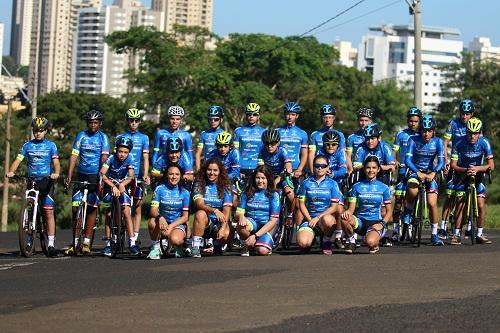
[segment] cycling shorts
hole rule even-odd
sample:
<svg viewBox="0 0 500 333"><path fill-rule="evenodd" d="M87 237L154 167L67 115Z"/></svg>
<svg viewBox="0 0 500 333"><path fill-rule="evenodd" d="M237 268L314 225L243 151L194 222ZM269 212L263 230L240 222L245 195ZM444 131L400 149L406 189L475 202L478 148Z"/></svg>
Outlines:
<svg viewBox="0 0 500 333"><path fill-rule="evenodd" d="M99 198L97 193L98 191L98 185L90 185L88 188L87 202L88 206L97 207L99 203ZM73 207L77 207L82 199L84 190L82 184L75 184L73 188L72 205ZM87 181L94 184L98 184L99 180L99 175L95 174L89 175L77 173L77 180L82 182Z"/></svg>
<svg viewBox="0 0 500 333"><path fill-rule="evenodd" d="M355 220L354 232L362 236L364 236L368 233L372 231L376 231L382 238L383 228L380 230L375 230L374 225L381 223L381 221L377 221L367 220L353 216Z"/></svg>
<svg viewBox="0 0 500 333"><path fill-rule="evenodd" d="M53 181L49 178L43 178L36 180L36 187L39 192L39 199L43 209L49 210L53 210L55 205L55 195L54 197L55 190Z"/></svg>
<svg viewBox="0 0 500 333"><path fill-rule="evenodd" d="M460 197L464 196L467 190L468 185L467 182L467 178L464 176L456 176L455 179L455 183L454 190L456 197ZM483 182L484 177L480 176L479 175L476 179L475 184L476 188L477 196L485 198L486 196L486 188Z"/></svg>
<svg viewBox="0 0 500 333"><path fill-rule="evenodd" d="M318 236L322 234L321 230L317 227L318 225L318 224L313 228L309 226L309 222L305 221L300 224L297 232L304 231L306 231L312 234L314 235L312 236Z"/></svg>
<svg viewBox="0 0 500 333"><path fill-rule="evenodd" d="M425 184L426 192L429 193L438 193L438 185L436 181L434 180L430 181L432 182L426 182ZM409 177L408 180L408 184L412 183L418 185L420 182L416 173L412 173Z"/></svg>
<svg viewBox="0 0 500 333"><path fill-rule="evenodd" d="M113 198L112 191L110 187L106 186L104 191L102 200L103 202L103 208L107 208L111 207L111 203ZM131 199L128 193L125 192L125 193L119 195L119 201L121 206L130 206L131 204Z"/></svg>
<svg viewBox="0 0 500 333"><path fill-rule="evenodd" d="M397 182L395 186L395 191L394 193L396 197L399 196L404 196L406 193L407 188L406 177L405 178L407 168L400 168L398 172L398 175Z"/></svg>

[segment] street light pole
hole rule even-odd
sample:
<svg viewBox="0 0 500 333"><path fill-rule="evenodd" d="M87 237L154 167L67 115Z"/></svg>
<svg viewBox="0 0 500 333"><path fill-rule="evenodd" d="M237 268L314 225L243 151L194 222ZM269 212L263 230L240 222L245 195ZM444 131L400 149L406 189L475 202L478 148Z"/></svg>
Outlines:
<svg viewBox="0 0 500 333"><path fill-rule="evenodd" d="M1 232L6 232L8 223L8 214L9 192L9 180L6 176L10 166L10 153L11 131L10 124L11 120L12 108L12 98L10 98L8 102L8 109L6 123L6 135L5 150L4 171L3 194L2 201Z"/></svg>
<svg viewBox="0 0 500 333"><path fill-rule="evenodd" d="M421 56L422 52L421 47L421 38L422 34L421 27L421 0L414 0L413 4L414 22L414 104L420 109L422 109L422 61Z"/></svg>

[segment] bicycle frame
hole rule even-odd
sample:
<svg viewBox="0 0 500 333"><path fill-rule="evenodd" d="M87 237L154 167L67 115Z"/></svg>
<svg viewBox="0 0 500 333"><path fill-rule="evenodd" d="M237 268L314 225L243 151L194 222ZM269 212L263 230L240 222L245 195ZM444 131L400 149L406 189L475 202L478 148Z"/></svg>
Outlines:
<svg viewBox="0 0 500 333"><path fill-rule="evenodd" d="M477 190L475 184L475 176L469 176L468 179L469 184L468 185L466 195L466 206L465 211L466 215L465 216L466 226L471 222L471 244L474 245L475 243L475 231L477 227L476 223L479 216L478 204L477 197Z"/></svg>
<svg viewBox="0 0 500 333"><path fill-rule="evenodd" d="M28 178L31 186L28 186L32 188L27 188L25 192L25 199L28 200L32 200L33 202L33 211L32 220L30 221L31 227L32 230L36 230L36 225L37 217L39 206L39 192L40 191L35 188L35 180L31 178Z"/></svg>

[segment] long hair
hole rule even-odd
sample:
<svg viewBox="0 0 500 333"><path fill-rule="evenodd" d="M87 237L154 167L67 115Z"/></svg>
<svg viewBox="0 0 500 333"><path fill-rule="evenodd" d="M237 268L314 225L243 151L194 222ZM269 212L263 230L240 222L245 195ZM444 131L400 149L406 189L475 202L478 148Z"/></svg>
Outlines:
<svg viewBox="0 0 500 333"><path fill-rule="evenodd" d="M174 167L178 169L180 173L180 179L182 182L182 178L184 175L184 170L176 163L169 162L164 171L161 178L161 182L164 184L168 184L168 170L172 167ZM180 183L179 181L179 183L178 186Z"/></svg>
<svg viewBox="0 0 500 333"><path fill-rule="evenodd" d="M264 174L267 180L267 186L266 195L267 197L271 197L272 193L275 191L275 187L274 180L273 180L271 172L270 173L269 168L264 165L259 165L254 171L251 175L246 185L245 192L247 199L248 199L254 196L257 189L255 183L256 174L260 172Z"/></svg>
<svg viewBox="0 0 500 333"><path fill-rule="evenodd" d="M210 158L203 163L197 175L197 184L196 184L198 192L204 194L207 185L208 179L206 174L209 164L216 164L219 169L219 174L218 179L216 183L218 195L219 199L223 199L224 191L231 192L231 183L226 169L224 165L220 159L216 158Z"/></svg>

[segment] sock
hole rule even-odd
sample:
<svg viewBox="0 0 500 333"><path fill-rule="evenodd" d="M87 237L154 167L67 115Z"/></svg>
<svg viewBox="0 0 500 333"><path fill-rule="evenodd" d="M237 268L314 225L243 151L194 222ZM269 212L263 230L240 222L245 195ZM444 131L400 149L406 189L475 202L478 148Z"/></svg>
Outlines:
<svg viewBox="0 0 500 333"><path fill-rule="evenodd" d="M337 239L341 239L342 235L342 230L335 230L335 238Z"/></svg>
<svg viewBox="0 0 500 333"><path fill-rule="evenodd" d="M55 235L49 235L48 238L48 244L49 248L50 246L54 246L55 240Z"/></svg>
<svg viewBox="0 0 500 333"><path fill-rule="evenodd" d="M470 221L467 225L467 231L471 231L471 224Z"/></svg>
<svg viewBox="0 0 500 333"><path fill-rule="evenodd" d="M161 239L161 245L165 247L169 246L168 245L168 239Z"/></svg>
<svg viewBox="0 0 500 333"><path fill-rule="evenodd" d="M160 241L158 240L152 240L151 243L152 248L155 249L159 249L160 247Z"/></svg>
<svg viewBox="0 0 500 333"><path fill-rule="evenodd" d="M384 226L382 234L382 238L387 238L387 228L385 227Z"/></svg>
<svg viewBox="0 0 500 333"><path fill-rule="evenodd" d="M446 220L442 220L441 223L441 229L443 230L447 230L447 223L448 221Z"/></svg>
<svg viewBox="0 0 500 333"><path fill-rule="evenodd" d="M111 245L111 241L108 237L108 239L106 239L105 243L105 247L110 247Z"/></svg>
<svg viewBox="0 0 500 333"><path fill-rule="evenodd" d="M437 234L438 224L436 223L432 223L432 235L436 235Z"/></svg>
<svg viewBox="0 0 500 333"><path fill-rule="evenodd" d="M139 232L134 232L134 237L137 241L139 234Z"/></svg>
<svg viewBox="0 0 500 333"><path fill-rule="evenodd" d="M478 227L477 232L477 236L479 237L483 235L483 229L482 227Z"/></svg>
<svg viewBox="0 0 500 333"><path fill-rule="evenodd" d="M393 235L398 234L399 234L399 223L394 222L392 225L393 229Z"/></svg>
<svg viewBox="0 0 500 333"><path fill-rule="evenodd" d="M213 238L209 238L208 240L207 238L206 244L208 247L213 246Z"/></svg>
<svg viewBox="0 0 500 333"><path fill-rule="evenodd" d="M358 234L354 234L350 237L349 238L349 243L354 244L356 243L357 235Z"/></svg>
<svg viewBox="0 0 500 333"><path fill-rule="evenodd" d="M74 238L74 242L75 246L78 246L79 240L79 238Z"/></svg>
<svg viewBox="0 0 500 333"><path fill-rule="evenodd" d="M460 237L461 233L461 230L459 229L455 229L455 236Z"/></svg>
<svg viewBox="0 0 500 333"><path fill-rule="evenodd" d="M83 243L87 245L90 245L90 240L91 242L90 238L85 237Z"/></svg>
<svg viewBox="0 0 500 333"><path fill-rule="evenodd" d="M199 236L193 236L192 239L192 246L195 247L200 247L203 240L203 238Z"/></svg>
<svg viewBox="0 0 500 333"><path fill-rule="evenodd" d="M135 239L132 237L129 238L130 246L130 247L135 246Z"/></svg>

